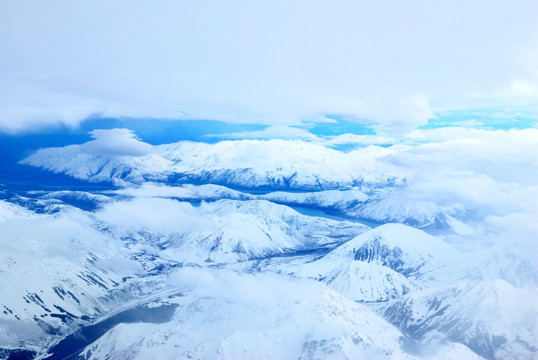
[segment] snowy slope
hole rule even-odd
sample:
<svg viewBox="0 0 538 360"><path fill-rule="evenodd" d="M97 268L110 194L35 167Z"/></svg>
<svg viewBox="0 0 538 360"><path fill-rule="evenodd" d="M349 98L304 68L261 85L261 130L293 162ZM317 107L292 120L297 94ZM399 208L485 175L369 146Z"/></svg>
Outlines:
<svg viewBox="0 0 538 360"><path fill-rule="evenodd" d="M99 204L107 202L111 200L109 197L103 195L90 193L85 191L70 191L65 190L61 191L54 191L45 193L39 198L46 199L56 199L69 202L70 201L78 202L76 201Z"/></svg>
<svg viewBox="0 0 538 360"><path fill-rule="evenodd" d="M170 199L144 197L106 205L97 213L97 217L104 222L115 237L138 243L147 243L152 247L155 254L162 258L180 262L215 263L227 263L267 257L309 249L322 247L343 242L367 230L364 225L348 222L340 222L322 218L305 216L285 206L275 204L262 200L221 200L209 203L203 202L198 206ZM136 209L144 208L146 213L138 213Z"/></svg>
<svg viewBox="0 0 538 360"><path fill-rule="evenodd" d="M432 332L440 332L452 341L463 343L480 355L489 358L536 358L538 351L536 345L538 338L538 289L517 288L502 279L493 281L484 281L474 285L464 282L440 289L434 288L411 293L387 307L383 315L408 335L420 340Z"/></svg>
<svg viewBox="0 0 538 360"><path fill-rule="evenodd" d="M309 263L299 272L302 276L313 277L325 282L332 288L353 300L370 302L377 301L386 301L390 299L398 298L416 288L427 284L422 279L425 275L431 276L432 266L440 266L445 256L454 255L454 251L449 245L434 237L420 230L402 224L386 224L366 232L336 248L320 259Z"/></svg>
<svg viewBox="0 0 538 360"><path fill-rule="evenodd" d="M445 225L445 211L435 201L409 198L405 196L405 188L398 191L380 191L368 201L346 209L346 214L354 217L367 219L380 222L394 222L403 223L421 228L429 226L441 227Z"/></svg>
<svg viewBox="0 0 538 360"><path fill-rule="evenodd" d="M244 140L240 141L225 141L214 144L184 142L158 146L158 151L164 157L177 163L177 171L199 181L248 188L264 187L277 188L312 189L321 190L342 187L364 182L383 183L393 179L393 175L386 175L376 169L381 165L375 162L376 158L392 152L386 148L374 146L348 153L337 151L315 143L300 141L269 140L269 141ZM251 154L258 154L254 158Z"/></svg>
<svg viewBox="0 0 538 360"><path fill-rule="evenodd" d="M86 179L90 181L111 181L121 184L126 182L140 183L147 179L164 180L173 175L178 179L248 188L268 187L275 188L314 189L320 190L365 183L381 183L394 182L395 176L380 170L381 164L375 162L375 158L391 153L388 149L374 146L348 153L344 153L311 142L274 140L264 141L247 140L243 141L225 141L215 144L196 143L186 141L152 147L152 152L141 156L95 154L85 152L84 145L72 145L61 148L40 149L20 163L40 167L46 170L69 175L79 179ZM261 158L250 156L254 153L260 154Z"/></svg>
<svg viewBox="0 0 538 360"><path fill-rule="evenodd" d="M446 254L451 252L450 246L433 236L412 227L400 224L385 224L369 231L352 240L339 247L326 256L327 259L334 258L346 258L385 266L405 275L417 273L424 265L442 257Z"/></svg>
<svg viewBox="0 0 538 360"><path fill-rule="evenodd" d="M259 198L283 204L309 206L320 208L335 209L347 214L347 210L354 207L358 204L368 200L368 195L357 188L352 188L345 190L325 190L313 192L304 192L300 193L296 192L286 192L282 191L272 192L264 195L260 195Z"/></svg>
<svg viewBox="0 0 538 360"><path fill-rule="evenodd" d="M407 358L402 349L419 358L455 358L524 359L537 357L538 282L536 252L538 190L534 155L524 157L537 144L534 131L522 137L515 132L473 133L479 138L451 140L439 132L441 138L430 143L423 131L387 148L371 146L348 152L337 151L320 142L269 140L224 141L214 144L184 142L155 146L140 142L128 129L96 132L94 140L86 144L39 150L21 163L94 182L101 181L122 185L123 189L99 193L81 191L1 192L13 204L0 200L0 355L3 347L43 348L81 325L107 319L113 314L149 301L179 303L171 322L160 324L119 324L85 350L88 358L170 358L172 353L181 358L258 358L271 353L276 358ZM366 221L373 229L342 219L351 217ZM300 214L289 205L306 214L317 214L328 218ZM123 147L126 136L130 145Z"/></svg>
<svg viewBox="0 0 538 360"><path fill-rule="evenodd" d="M255 196L218 185L208 184L198 186L190 184L185 184L177 186L169 186L159 183L146 182L137 187L127 187L119 190L113 191L113 194L132 197L150 197L173 198L189 201L191 200L196 201L204 200L208 201L226 199L246 200L255 198Z"/></svg>
<svg viewBox="0 0 538 360"><path fill-rule="evenodd" d="M21 164L35 166L56 173L63 173L78 179L88 180L94 182L114 182L118 184L133 183L139 183L147 179L165 179L172 163L157 154L153 153L142 156L95 154L85 152L81 145L72 145L60 148L49 148L41 149L20 162Z"/></svg>
<svg viewBox="0 0 538 360"><path fill-rule="evenodd" d="M27 209L23 207L6 201L0 200L0 222L3 222L7 220L19 218L26 218L34 216L35 214Z"/></svg>
<svg viewBox="0 0 538 360"><path fill-rule="evenodd" d="M93 344L88 346L82 355L92 359L126 359L167 358L172 352L176 358L252 359L256 358L275 359L314 359L318 358L365 359L412 359L399 349L401 333L367 308L346 299L316 282L304 281L291 281L284 278L264 275L237 275L223 270L210 272L192 269L181 271L174 275L179 287L184 289L184 296L170 300L179 304L172 321L164 324L122 324L115 327Z"/></svg>
<svg viewBox="0 0 538 360"><path fill-rule="evenodd" d="M259 196L261 198L283 204L307 206L335 210L347 216L377 222L396 222L423 228L430 226L442 227L446 225L446 214L442 207L433 201L408 198L405 194L406 188L401 186L388 187L378 184L378 187L369 188L367 194L358 188L354 188L343 190L329 190L299 193L279 191Z"/></svg>
<svg viewBox="0 0 538 360"><path fill-rule="evenodd" d="M35 214L28 216L15 212L0 221L0 295L0 346L12 346L21 343L29 344L42 342L44 336L59 335L71 331L76 324L87 320L111 309L115 302L132 297L119 291L123 276L131 275L140 269L139 265L126 257L119 245L99 232L91 228L91 223L87 217L78 211L73 209L52 215L41 215Z"/></svg>

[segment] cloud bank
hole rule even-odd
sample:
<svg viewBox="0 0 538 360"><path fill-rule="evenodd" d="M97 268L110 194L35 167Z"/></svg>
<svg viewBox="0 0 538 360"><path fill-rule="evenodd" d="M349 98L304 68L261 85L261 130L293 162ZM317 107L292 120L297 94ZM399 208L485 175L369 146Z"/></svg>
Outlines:
<svg viewBox="0 0 538 360"><path fill-rule="evenodd" d="M0 3L0 132L17 132L48 125L76 126L89 115L191 119L211 119L232 122L295 125L305 120L322 119L328 113L379 123L379 132L407 132L426 122L434 109L470 105L532 102L536 100L536 74L538 58L533 50L538 37L538 2L492 3L488 1L439 3L386 1L382 3L362 2L237 2L229 3L174 1L144 3L95 1L90 3L53 1L45 2L31 0Z"/></svg>

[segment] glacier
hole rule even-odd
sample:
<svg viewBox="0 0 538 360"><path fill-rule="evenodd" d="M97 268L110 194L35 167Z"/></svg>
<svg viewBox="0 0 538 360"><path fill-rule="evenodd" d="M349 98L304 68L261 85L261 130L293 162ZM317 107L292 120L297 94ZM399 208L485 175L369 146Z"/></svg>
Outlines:
<svg viewBox="0 0 538 360"><path fill-rule="evenodd" d="M24 188L2 183L0 193L0 358L64 358L93 359L202 358L231 359L281 358L300 359L529 359L538 357L538 264L536 260L538 225L538 129L502 131L460 130L455 138L435 130L417 130L404 140L387 146L365 144L344 152L333 148L330 140L229 140L210 143L187 141L153 146L133 138L130 150L110 151L110 142L100 149L99 139L87 143L39 149L16 164L68 176L88 185Z"/></svg>

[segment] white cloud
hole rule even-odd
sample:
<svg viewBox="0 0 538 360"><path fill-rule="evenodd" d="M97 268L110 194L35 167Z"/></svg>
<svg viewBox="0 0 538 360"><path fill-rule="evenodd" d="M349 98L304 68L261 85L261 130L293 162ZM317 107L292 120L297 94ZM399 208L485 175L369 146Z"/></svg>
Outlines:
<svg viewBox="0 0 538 360"><path fill-rule="evenodd" d="M102 249L105 253L110 245L105 236L89 226L90 222L88 217L80 211L68 208L59 215L42 215L34 214L30 216L20 216L0 222L0 245L4 251L2 256L16 255L47 258L48 257L59 257L71 261L75 261L84 257L83 248Z"/></svg>
<svg viewBox="0 0 538 360"><path fill-rule="evenodd" d="M108 130L100 129L91 131L91 135L95 140L80 145L80 152L93 155L112 156L143 156L152 152L152 146L137 139L133 131L126 129L112 129Z"/></svg>
<svg viewBox="0 0 538 360"><path fill-rule="evenodd" d="M351 118L380 122L383 131L406 132L425 122L430 115L428 98L434 108L456 104L471 105L480 100L470 98L463 92L484 92L510 82L513 76L536 64L521 64L516 55L519 49L534 41L531 37L538 27L533 14L538 12L537 3L532 1L491 5L487 0L469 3L357 2L235 2L229 3L174 1L143 3L96 1L87 3L50 1L1 2L0 9L0 131L18 131L46 124L64 124L75 126L88 115L170 118L202 118L238 122L293 125L329 113L347 115ZM516 83L516 88L526 93L534 89Z"/></svg>
<svg viewBox="0 0 538 360"><path fill-rule="evenodd" d="M139 229L159 234L162 233L175 233L185 231L193 224L206 225L201 228L212 228L210 223L203 220L193 211L193 207L189 203L176 201L171 199L151 198L136 198L129 201L122 201L108 204L102 209L96 213L96 217L101 220L125 229Z"/></svg>
<svg viewBox="0 0 538 360"><path fill-rule="evenodd" d="M327 140L324 143L330 146L341 145L354 145L352 144L361 145L385 145L394 144L399 142L397 139L389 137L374 135L359 135L348 133L331 137Z"/></svg>
<svg viewBox="0 0 538 360"><path fill-rule="evenodd" d="M419 126L427 124L428 120L436 118L435 114L431 111L428 98L425 94L416 94L397 101L398 108L389 113L387 120L381 121L378 127L378 132L399 133L406 133L415 129Z"/></svg>
<svg viewBox="0 0 538 360"><path fill-rule="evenodd" d="M536 129L501 131L493 131L453 127L429 130L418 130L410 134L407 141L412 140L417 142L395 145L390 149L397 150L379 160L398 167L401 174L406 177L407 188L402 189L401 198L434 201L460 220L475 221L489 215L504 216L515 213L532 214L538 212L538 133Z"/></svg>
<svg viewBox="0 0 538 360"><path fill-rule="evenodd" d="M475 119L470 119L468 120L459 121L453 122L451 124L452 126L468 128L478 127L482 127L486 125L482 122Z"/></svg>
<svg viewBox="0 0 538 360"><path fill-rule="evenodd" d="M422 93L417 93L403 98L395 98L388 101L379 101L370 103L366 103L355 98L322 98L316 99L315 104L311 104L312 108L318 107L324 113L335 115L349 121L355 121L365 123L378 123L375 127L379 133L406 133L414 129L419 126L427 123L429 119L435 118L435 115L430 108L428 96Z"/></svg>
<svg viewBox="0 0 538 360"><path fill-rule="evenodd" d="M312 140L317 138L306 130L294 127L287 126L283 125L273 125L261 130L257 131L243 132L229 133L231 134L208 135L211 136L215 136L228 138L233 139L303 139Z"/></svg>
<svg viewBox="0 0 538 360"><path fill-rule="evenodd" d="M81 121L94 113L102 110L104 104L92 98L85 97L72 93L64 92L60 93L53 91L42 85L19 83L19 79L12 79L0 74L0 98L0 131L11 133L53 125L66 125L70 127L76 127Z"/></svg>
<svg viewBox="0 0 538 360"><path fill-rule="evenodd" d="M531 97L538 98L538 82L533 82L526 80L520 79L516 79L511 81L510 87L510 91L514 96L518 96Z"/></svg>
<svg viewBox="0 0 538 360"><path fill-rule="evenodd" d="M182 268L171 274L169 281L176 286L184 289L193 290L201 297L211 297L224 299L231 302L239 302L246 301L257 305L266 306L278 306L277 304L299 294L303 299L307 299L320 293L327 290L321 283L295 279L285 283L281 278L271 274L259 274L255 275L243 274L238 274L228 270L212 270L196 268Z"/></svg>
<svg viewBox="0 0 538 360"><path fill-rule="evenodd" d="M484 100L486 104L498 105L499 101L505 102L508 100L515 105L535 105L538 98L538 71L534 70L530 70L526 72L526 77L514 78L499 86L482 92L477 92L469 94L469 96ZM538 66L538 58L536 62L535 66Z"/></svg>

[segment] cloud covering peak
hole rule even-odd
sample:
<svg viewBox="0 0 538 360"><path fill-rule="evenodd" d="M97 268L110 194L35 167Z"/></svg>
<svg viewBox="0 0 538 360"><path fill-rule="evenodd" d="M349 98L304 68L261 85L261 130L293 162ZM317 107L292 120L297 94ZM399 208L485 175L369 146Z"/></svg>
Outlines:
<svg viewBox="0 0 538 360"><path fill-rule="evenodd" d="M92 130L90 134L95 140L90 141L85 143L80 146L80 152L93 155L116 156L141 156L148 155L152 150L152 146L149 144L138 140L132 130L126 129L111 129L107 130L103 129Z"/></svg>

